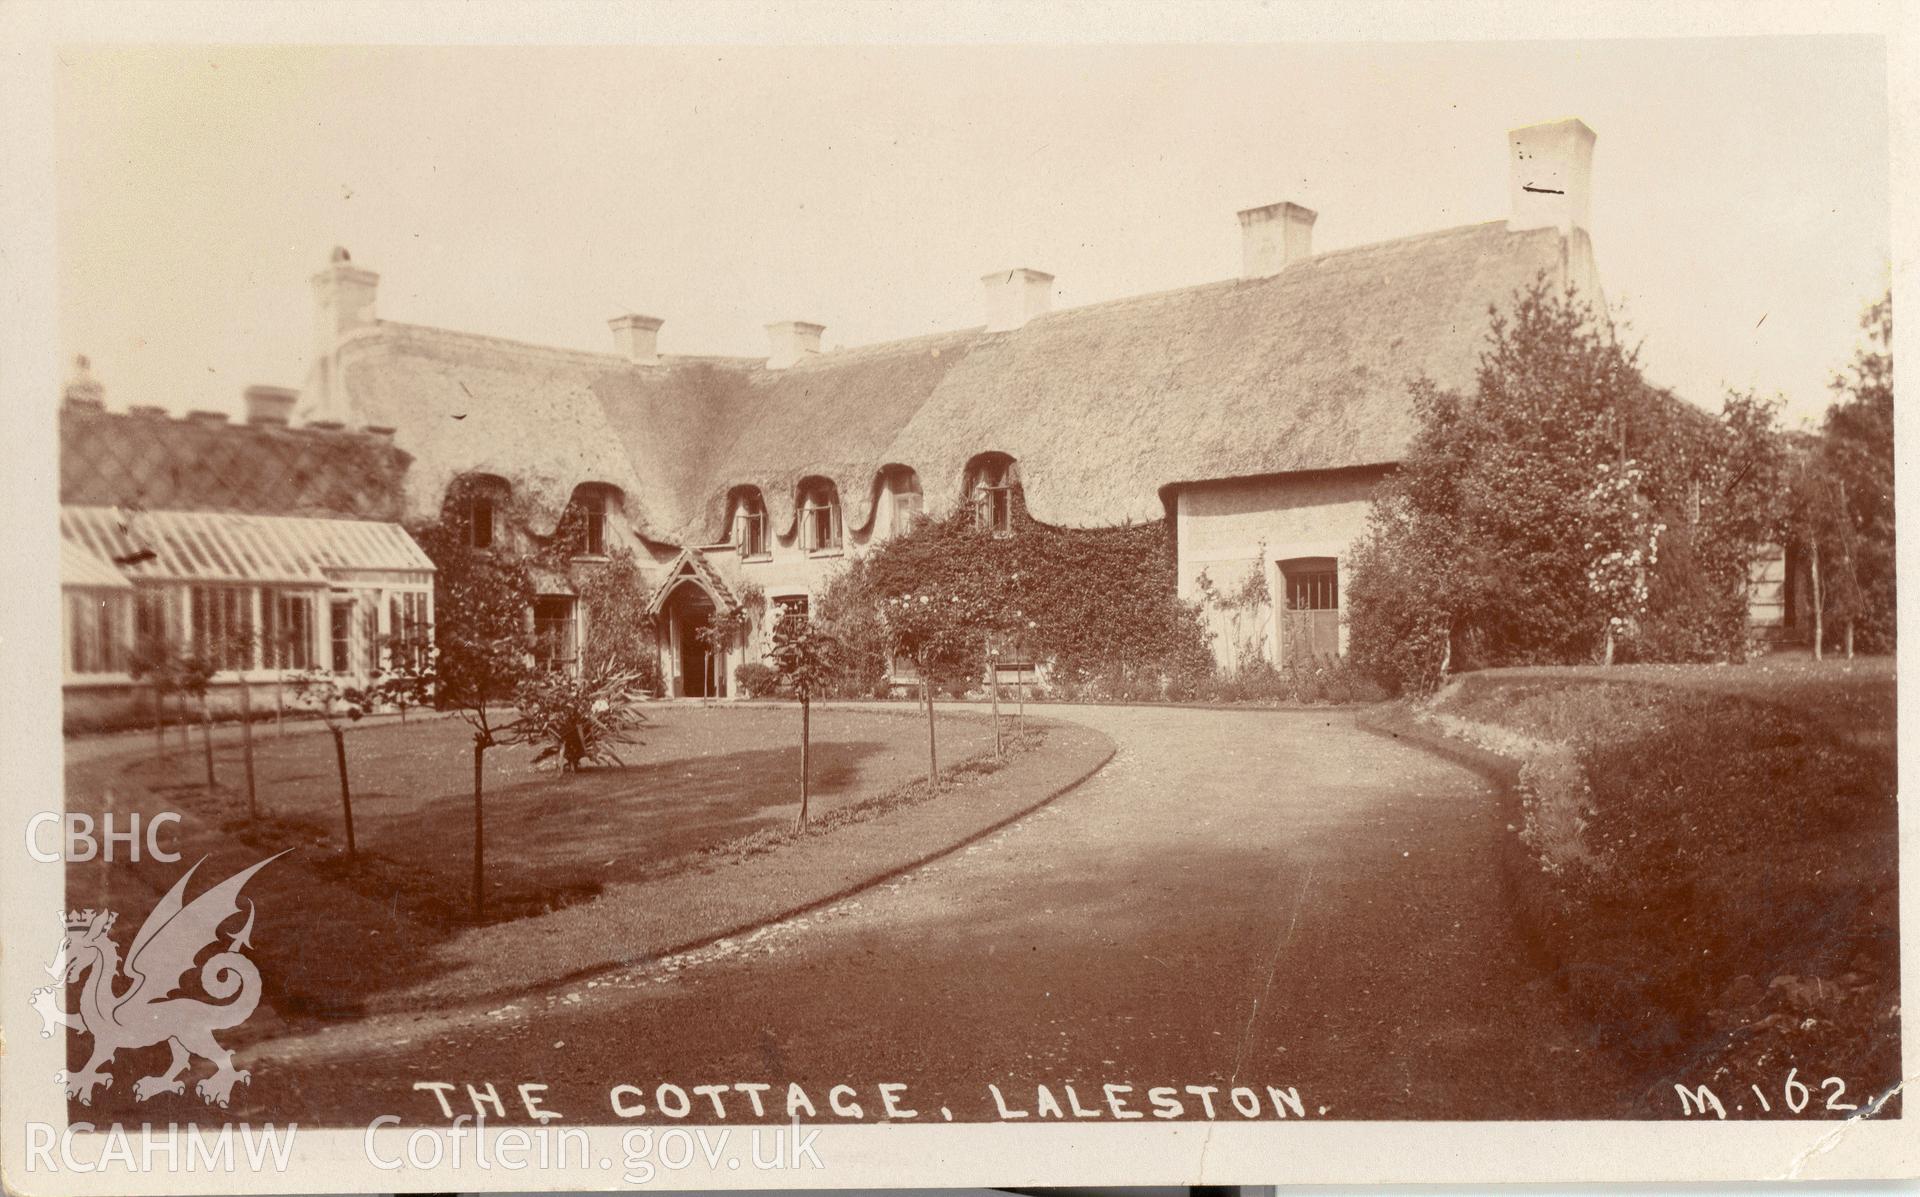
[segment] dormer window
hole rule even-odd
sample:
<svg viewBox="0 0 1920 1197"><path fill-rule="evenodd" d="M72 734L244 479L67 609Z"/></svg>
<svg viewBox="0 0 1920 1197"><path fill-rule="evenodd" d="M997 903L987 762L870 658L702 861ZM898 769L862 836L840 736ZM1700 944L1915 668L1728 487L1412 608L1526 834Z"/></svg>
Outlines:
<svg viewBox="0 0 1920 1197"><path fill-rule="evenodd" d="M830 482L815 479L804 486L799 517L799 537L802 549L811 553L839 551L842 547L841 519L836 490Z"/></svg>
<svg viewBox="0 0 1920 1197"><path fill-rule="evenodd" d="M756 488L742 488L735 496L732 538L737 551L743 559L762 558L770 554L767 532L767 516L764 504Z"/></svg>
<svg viewBox="0 0 1920 1197"><path fill-rule="evenodd" d="M590 556L603 556L606 552L606 500L604 494L597 492L589 492L580 498L584 519L584 531L583 540L585 553Z"/></svg>
<svg viewBox="0 0 1920 1197"><path fill-rule="evenodd" d="M483 552L506 547L511 530L503 523L510 492L508 483L494 475L475 473L460 476L451 483L443 499L442 520L459 531L470 549Z"/></svg>
<svg viewBox="0 0 1920 1197"><path fill-rule="evenodd" d="M915 528L924 518L923 495L915 472L909 466L888 466L882 471L881 486L887 498L890 513L888 531L889 535L903 535Z"/></svg>
<svg viewBox="0 0 1920 1197"><path fill-rule="evenodd" d="M493 546L495 527L495 499L489 494L473 494L468 501L468 526L470 547L479 550L488 550Z"/></svg>
<svg viewBox="0 0 1920 1197"><path fill-rule="evenodd" d="M588 557L604 557L608 550L608 488L598 484L584 484L575 490L572 502L580 517L580 529L575 551L580 555Z"/></svg>
<svg viewBox="0 0 1920 1197"><path fill-rule="evenodd" d="M1013 459L1002 454L990 454L977 459L972 471L971 500L974 508L976 525L980 530L997 535L1010 535L1012 531L1013 497L1017 481Z"/></svg>

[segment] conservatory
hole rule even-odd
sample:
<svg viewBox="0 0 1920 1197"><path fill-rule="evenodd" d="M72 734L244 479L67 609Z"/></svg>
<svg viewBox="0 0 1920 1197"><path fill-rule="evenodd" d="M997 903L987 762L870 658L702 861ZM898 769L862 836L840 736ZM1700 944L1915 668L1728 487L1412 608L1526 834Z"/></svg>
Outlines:
<svg viewBox="0 0 1920 1197"><path fill-rule="evenodd" d="M238 682L274 682L307 670L325 671L350 684L364 684L394 657L431 643L434 566L399 524L364 520L66 505L61 510L62 647L68 722L90 724L118 722L132 703L143 659L164 652L190 653L214 667L214 702L226 707Z"/></svg>

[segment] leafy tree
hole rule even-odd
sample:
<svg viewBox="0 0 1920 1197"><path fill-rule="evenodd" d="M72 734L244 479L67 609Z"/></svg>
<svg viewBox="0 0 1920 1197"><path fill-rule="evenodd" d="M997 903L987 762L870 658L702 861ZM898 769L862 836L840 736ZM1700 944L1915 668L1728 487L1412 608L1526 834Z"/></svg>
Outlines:
<svg viewBox="0 0 1920 1197"><path fill-rule="evenodd" d="M938 792L938 756L933 697L936 681L957 677L977 662L973 650L991 623L981 594L929 587L912 592L888 596L881 612L890 652L895 658L911 660L919 676L927 723L929 792Z"/></svg>
<svg viewBox="0 0 1920 1197"><path fill-rule="evenodd" d="M815 697L826 692L833 682L836 670L834 660L839 646L831 635L804 617L785 614L775 626L773 648L769 659L792 694L798 699L801 709L801 798L795 825L796 831L804 830L808 819L810 796L810 704Z"/></svg>
<svg viewBox="0 0 1920 1197"><path fill-rule="evenodd" d="M437 649L419 633L400 633L386 636L381 652L384 668L378 677L373 692L380 706L397 711L404 724L409 709L433 703L437 677Z"/></svg>
<svg viewBox="0 0 1920 1197"><path fill-rule="evenodd" d="M504 570L493 578L491 590L480 579L469 579L460 595L465 617L439 633L438 689L443 701L453 706L471 729L473 816L473 899L475 920L485 917L485 878L484 768L487 751L516 742L519 728L496 709L509 702L530 672L531 636L525 625L525 607L512 601L518 590Z"/></svg>
<svg viewBox="0 0 1920 1197"><path fill-rule="evenodd" d="M217 671L213 660L197 648L176 657L172 670L173 683L179 692L196 700L201 714L206 785L210 793L218 788L213 749L211 741L212 723L209 698L211 683Z"/></svg>
<svg viewBox="0 0 1920 1197"><path fill-rule="evenodd" d="M144 681L149 685L154 716L155 759L162 761L166 759L165 734L166 697L178 690L182 655L176 646L160 638L144 637L133 649L129 666L130 677L136 681ZM183 737L185 724L183 719L181 723Z"/></svg>
<svg viewBox="0 0 1920 1197"><path fill-rule="evenodd" d="M376 709L380 701L377 687L350 687L328 672L313 668L294 675L293 682L296 695L317 712L332 737L341 793L346 854L350 859L356 855L351 790L345 739L345 729Z"/></svg>
<svg viewBox="0 0 1920 1197"><path fill-rule="evenodd" d="M1612 661L1622 647L1643 658L1685 640L1723 657L1743 651L1745 579L1768 517L1744 506L1755 489L1775 485L1767 471L1749 481L1756 466L1779 457L1769 415L1749 399L1730 400L1719 422L1644 382L1634 352L1574 291L1551 288L1543 278L1517 294L1509 312L1494 310L1473 391L1460 395L1417 380L1411 393L1418 429L1399 470L1382 485L1349 571L1347 600L1352 658L1366 672L1396 689L1425 691L1452 669L1490 665ZM1683 526L1683 566L1706 572L1697 609L1683 609L1673 567L1667 534ZM1675 616L1690 624L1686 637L1672 634Z"/></svg>
<svg viewBox="0 0 1920 1197"><path fill-rule="evenodd" d="M1893 313L1890 291L1869 307L1860 322L1866 337L1849 366L1831 383L1839 399L1828 409L1822 431L1822 464L1840 517L1830 531L1834 549L1829 555L1841 584L1833 589L1841 605L1836 614L1844 630L1846 650L1851 656L1857 642L1870 651L1891 651L1895 641L1896 617L1893 364L1892 359Z"/></svg>
<svg viewBox="0 0 1920 1197"><path fill-rule="evenodd" d="M476 921L485 916L484 754L514 740L513 722L498 709L511 702L518 686L530 673L533 644L529 617L534 591L530 568L523 558L503 547L500 551L475 551L467 545L462 487L449 489L448 507L439 520L416 529L415 538L436 564L435 595L435 691L441 705L455 709L472 730L471 750L473 785L473 904Z"/></svg>
<svg viewBox="0 0 1920 1197"><path fill-rule="evenodd" d="M1640 623L1634 649L1643 660L1706 661L1740 659L1748 651L1751 577L1753 563L1782 545L1787 488L1788 444L1778 425L1779 401L1733 391L1724 397L1719 421L1681 420L1650 455L1655 480L1672 484L1653 496L1667 526L1658 546L1660 566L1649 571L1648 611Z"/></svg>

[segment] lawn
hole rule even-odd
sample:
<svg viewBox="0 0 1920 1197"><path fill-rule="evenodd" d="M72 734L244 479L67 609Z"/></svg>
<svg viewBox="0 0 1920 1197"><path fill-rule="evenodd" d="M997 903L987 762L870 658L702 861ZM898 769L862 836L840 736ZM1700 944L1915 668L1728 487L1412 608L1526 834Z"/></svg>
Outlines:
<svg viewBox="0 0 1920 1197"><path fill-rule="evenodd" d="M168 760L154 761L150 742L129 742L130 752L72 764L67 773L68 808L91 813L178 810L184 818L173 844L184 862L70 866L67 889L71 906L113 906L134 923L186 864L210 854L201 880L209 884L285 847L297 850L253 879L246 894L260 905L254 940L271 1002L284 1013L351 1014L367 991L422 981L431 945L471 925L472 827L470 731L457 718L419 718L352 729L346 736L358 857L347 862L331 738L308 729L282 737L264 728L255 737L261 821L247 822L238 744L217 744L218 791L206 790L198 735L190 752L173 742ZM530 765L531 749L505 747L488 753L485 799L489 922L516 919L591 899L607 886L670 877L791 825L797 806L799 759L797 707L654 707L641 744L623 753L628 765L567 775ZM911 790L925 771L925 725L916 713L825 709L812 716L813 815L832 822ZM992 724L975 713L940 715L941 760L950 766L992 750ZM352 985L340 975L352 958Z"/></svg>
<svg viewBox="0 0 1920 1197"><path fill-rule="evenodd" d="M1548 963L1603 1041L1643 1072L1657 1113L1675 1081L1739 1092L1754 1083L1775 1091L1794 1067L1808 1083L1839 1076L1856 1104L1890 1090L1899 1075L1895 677L1891 661L1763 661L1752 666L1493 671L1461 677L1434 710L1503 752L1516 751L1502 731L1531 739L1513 820L1515 901Z"/></svg>

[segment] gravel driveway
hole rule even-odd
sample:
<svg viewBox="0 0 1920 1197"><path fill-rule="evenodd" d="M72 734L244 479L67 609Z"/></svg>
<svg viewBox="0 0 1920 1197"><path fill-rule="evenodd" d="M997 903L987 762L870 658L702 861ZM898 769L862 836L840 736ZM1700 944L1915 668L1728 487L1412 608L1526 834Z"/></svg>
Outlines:
<svg viewBox="0 0 1920 1197"><path fill-rule="evenodd" d="M922 1118L994 1119L993 1083L1012 1109L1038 1113L1036 1085L1066 1103L1065 1084L1103 1114L1102 1085L1128 1084L1137 1110L1149 1086L1218 1086L1222 1117L1232 1085L1250 1086L1274 1117L1266 1088L1296 1089L1308 1117L1449 1119L1620 1117L1636 1106L1612 1069L1567 1026L1554 993L1520 955L1495 867L1492 790L1471 772L1358 729L1350 713L1048 706L1109 734L1123 749L1101 774L1045 809L958 853L838 905L747 938L494 1012L478 1025L372 1023L361 1059L284 1056L259 1063L246 1101L257 1115L355 1123L383 1111L439 1122L433 1098L409 1090L416 1079L549 1083L548 1105L575 1121L608 1121L611 1085L655 1086L797 1081L823 1106L830 1085L854 1084L872 1116L877 1082L904 1082ZM1197 1095L1181 1093L1187 1117L1200 1113Z"/></svg>

